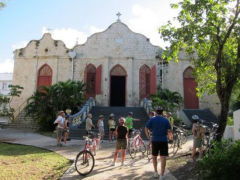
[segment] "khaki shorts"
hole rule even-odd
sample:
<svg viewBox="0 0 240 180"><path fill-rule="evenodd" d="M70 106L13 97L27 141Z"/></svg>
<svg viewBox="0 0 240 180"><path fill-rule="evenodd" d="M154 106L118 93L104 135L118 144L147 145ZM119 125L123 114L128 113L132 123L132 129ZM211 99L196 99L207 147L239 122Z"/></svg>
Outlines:
<svg viewBox="0 0 240 180"><path fill-rule="evenodd" d="M63 136L64 130L63 128L57 128L57 136L58 138Z"/></svg>
<svg viewBox="0 0 240 180"><path fill-rule="evenodd" d="M117 139L116 148L117 149L126 149L127 145L127 140L125 139Z"/></svg>
<svg viewBox="0 0 240 180"><path fill-rule="evenodd" d="M203 144L203 139L194 137L193 140L193 147L197 148L201 148Z"/></svg>

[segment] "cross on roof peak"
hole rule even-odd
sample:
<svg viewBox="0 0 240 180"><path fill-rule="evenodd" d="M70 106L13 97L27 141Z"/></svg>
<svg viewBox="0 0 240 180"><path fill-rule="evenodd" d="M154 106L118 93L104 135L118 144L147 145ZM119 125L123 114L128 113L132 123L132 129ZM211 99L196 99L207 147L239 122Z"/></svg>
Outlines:
<svg viewBox="0 0 240 180"><path fill-rule="evenodd" d="M119 12L116 14L118 18L117 21L118 22L120 22L120 16L123 15Z"/></svg>

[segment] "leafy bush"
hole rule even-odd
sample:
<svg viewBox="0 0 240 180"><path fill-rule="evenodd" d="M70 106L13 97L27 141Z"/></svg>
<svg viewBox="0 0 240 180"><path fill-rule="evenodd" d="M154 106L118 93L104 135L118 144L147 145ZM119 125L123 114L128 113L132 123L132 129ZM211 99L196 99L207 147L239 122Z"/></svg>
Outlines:
<svg viewBox="0 0 240 180"><path fill-rule="evenodd" d="M198 166L197 166L200 171L200 175L201 175L203 179L219 180L232 179L238 179L239 172L240 168L240 141L233 142L229 141L224 141L220 142L216 142L214 147L210 152L210 153L206 155L203 159L198 162Z"/></svg>
<svg viewBox="0 0 240 180"><path fill-rule="evenodd" d="M81 106L84 100L85 84L79 81L69 81L71 80L64 82L59 82L49 87L41 87L41 89L35 92L33 96L28 99L28 104L26 108L27 115L29 115L33 117L38 123L40 127L40 130L47 131L55 129L53 123L56 118L56 113L61 110L72 109L74 113L75 112L77 107Z"/></svg>
<svg viewBox="0 0 240 180"><path fill-rule="evenodd" d="M167 89L160 89L155 95L151 95L151 97L150 97L152 101L153 108L160 106L165 110L168 111L172 112L179 108L181 105L183 101L183 99L180 94L181 93L176 92L173 92Z"/></svg>
<svg viewBox="0 0 240 180"><path fill-rule="evenodd" d="M233 126L234 125L234 121L232 116L231 118L230 115L227 119L227 125L229 126Z"/></svg>

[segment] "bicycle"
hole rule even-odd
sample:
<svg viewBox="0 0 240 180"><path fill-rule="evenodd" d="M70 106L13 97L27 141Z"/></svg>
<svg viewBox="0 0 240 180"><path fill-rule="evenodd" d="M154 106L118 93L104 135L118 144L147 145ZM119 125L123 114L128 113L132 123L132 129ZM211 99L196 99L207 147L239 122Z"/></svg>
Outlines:
<svg viewBox="0 0 240 180"><path fill-rule="evenodd" d="M77 154L75 161L75 168L79 175L85 176L92 172L93 169L95 165L95 159L93 153L92 155L93 148L92 139L87 136L83 136L84 140L85 138L85 142L84 149L82 151Z"/></svg>
<svg viewBox="0 0 240 180"><path fill-rule="evenodd" d="M151 161L152 158L152 143L150 139L147 145L146 151L147 151L147 159L148 159L148 161ZM150 138L151 139L151 138Z"/></svg>
<svg viewBox="0 0 240 180"><path fill-rule="evenodd" d="M134 159L136 155L137 152L142 152L144 154L146 151L146 147L144 142L140 135L141 135L141 130L134 130L132 134L133 137L132 140L129 140L128 147L128 151L132 159Z"/></svg>

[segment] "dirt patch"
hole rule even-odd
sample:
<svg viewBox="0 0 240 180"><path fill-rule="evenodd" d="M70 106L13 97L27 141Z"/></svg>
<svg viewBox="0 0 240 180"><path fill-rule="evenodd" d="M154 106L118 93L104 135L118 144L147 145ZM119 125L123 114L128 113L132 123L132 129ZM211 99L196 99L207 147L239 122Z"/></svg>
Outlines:
<svg viewBox="0 0 240 180"><path fill-rule="evenodd" d="M0 142L12 142L16 141L16 139L6 138L0 138Z"/></svg>
<svg viewBox="0 0 240 180"><path fill-rule="evenodd" d="M176 158L170 159L168 160L167 165L168 168L171 173L179 180L197 180L199 179L198 172L196 167L196 163L191 161L191 156L189 155L185 156L181 156Z"/></svg>

